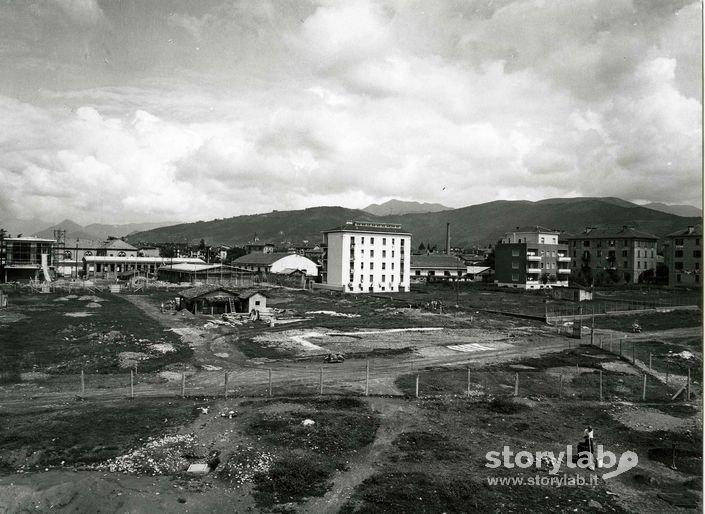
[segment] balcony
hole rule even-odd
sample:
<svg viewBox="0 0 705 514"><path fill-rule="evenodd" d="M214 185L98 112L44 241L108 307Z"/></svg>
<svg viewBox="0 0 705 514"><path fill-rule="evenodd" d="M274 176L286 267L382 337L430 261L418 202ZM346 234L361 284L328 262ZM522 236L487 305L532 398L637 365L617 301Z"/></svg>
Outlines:
<svg viewBox="0 0 705 514"><path fill-rule="evenodd" d="M569 269L559 269L557 270L558 274L570 274L571 272L571 270Z"/></svg>
<svg viewBox="0 0 705 514"><path fill-rule="evenodd" d="M542 258L539 255L531 253L527 253L527 255L526 256L528 261L541 261Z"/></svg>
<svg viewBox="0 0 705 514"><path fill-rule="evenodd" d="M571 260L572 259L568 256L559 255L558 258L558 262L570 262Z"/></svg>
<svg viewBox="0 0 705 514"><path fill-rule="evenodd" d="M527 267L526 272L529 274L539 274L543 271L539 268Z"/></svg>

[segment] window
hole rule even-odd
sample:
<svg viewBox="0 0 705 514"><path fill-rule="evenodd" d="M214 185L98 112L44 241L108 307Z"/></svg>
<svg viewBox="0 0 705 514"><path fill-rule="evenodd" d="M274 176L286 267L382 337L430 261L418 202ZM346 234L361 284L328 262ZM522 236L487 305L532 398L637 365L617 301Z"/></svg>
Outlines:
<svg viewBox="0 0 705 514"><path fill-rule="evenodd" d="M69 250L65 250L64 253L64 258L66 258L68 259L72 258L72 252Z"/></svg>
<svg viewBox="0 0 705 514"><path fill-rule="evenodd" d="M628 250L623 250L622 252L622 256L624 257L628 257Z"/></svg>
<svg viewBox="0 0 705 514"><path fill-rule="evenodd" d="M628 268L628 261L623 261L623 268Z"/></svg>
<svg viewBox="0 0 705 514"><path fill-rule="evenodd" d="M628 247L629 245L629 244L628 240L623 240L623 245L624 247Z"/></svg>
<svg viewBox="0 0 705 514"><path fill-rule="evenodd" d="M391 264L391 269L394 270L395 268L395 264L393 261Z"/></svg>
<svg viewBox="0 0 705 514"><path fill-rule="evenodd" d="M517 281L519 280L519 275L517 274L512 274L512 281L516 282Z"/></svg>
<svg viewBox="0 0 705 514"><path fill-rule="evenodd" d="M609 240L608 242L608 246L615 246L615 240Z"/></svg>
<svg viewBox="0 0 705 514"><path fill-rule="evenodd" d="M641 251L639 250L637 250L637 258L641 257Z"/></svg>
<svg viewBox="0 0 705 514"><path fill-rule="evenodd" d="M360 265L360 269L364 269L364 262L361 262Z"/></svg>
<svg viewBox="0 0 705 514"><path fill-rule="evenodd" d="M420 270L416 270L415 273L416 276L420 276L421 272L420 274Z"/></svg>
<svg viewBox="0 0 705 514"><path fill-rule="evenodd" d="M88 250L87 250L85 251L84 252L84 256L91 256L93 255L92 251Z"/></svg>
<svg viewBox="0 0 705 514"><path fill-rule="evenodd" d="M675 253L675 257L680 258L682 258L684 253L683 250L676 250Z"/></svg>
<svg viewBox="0 0 705 514"><path fill-rule="evenodd" d="M396 257L395 256L395 252L396 251L392 250L391 255L392 258Z"/></svg>
<svg viewBox="0 0 705 514"><path fill-rule="evenodd" d="M371 262L369 264L369 269L372 270L374 269L374 264L375 263Z"/></svg>
<svg viewBox="0 0 705 514"><path fill-rule="evenodd" d="M385 270L386 268L386 262L382 262L382 269Z"/></svg>
<svg viewBox="0 0 705 514"><path fill-rule="evenodd" d="M695 241L695 246L700 246L700 238L696 238Z"/></svg>
<svg viewBox="0 0 705 514"><path fill-rule="evenodd" d="M370 237L370 244L374 244L374 237Z"/></svg>
<svg viewBox="0 0 705 514"><path fill-rule="evenodd" d="M355 243L355 236L351 236L350 238L350 242L353 246Z"/></svg>
<svg viewBox="0 0 705 514"><path fill-rule="evenodd" d="M640 269L641 267L641 262L639 261L637 261L637 269Z"/></svg>
<svg viewBox="0 0 705 514"><path fill-rule="evenodd" d="M386 282L386 276L384 273L381 278L381 280L383 283Z"/></svg>
<svg viewBox="0 0 705 514"><path fill-rule="evenodd" d="M676 279L677 282L681 282L681 276L682 275L678 274L676 276L677 281Z"/></svg>
<svg viewBox="0 0 705 514"><path fill-rule="evenodd" d="M540 241L543 245L545 243L545 239L546 238L542 237L541 236Z"/></svg>
<svg viewBox="0 0 705 514"><path fill-rule="evenodd" d="M512 256L514 257L518 257L519 255L519 250L517 249L512 249Z"/></svg>
<svg viewBox="0 0 705 514"><path fill-rule="evenodd" d="M390 280L391 283L394 283L394 279L395 279L394 275L391 275Z"/></svg>
<svg viewBox="0 0 705 514"><path fill-rule="evenodd" d="M118 252L117 256L120 257L125 257L126 255L127 254L123 251L119 251L121 252Z"/></svg>
<svg viewBox="0 0 705 514"><path fill-rule="evenodd" d="M512 269L518 269L519 267L519 263L516 261L512 261Z"/></svg>
<svg viewBox="0 0 705 514"><path fill-rule="evenodd" d="M674 268L677 270L682 270L683 268L683 262L675 262L674 264Z"/></svg>
<svg viewBox="0 0 705 514"><path fill-rule="evenodd" d="M393 246L395 243L395 238L392 238L391 243Z"/></svg>
<svg viewBox="0 0 705 514"><path fill-rule="evenodd" d="M386 238L382 238L382 244L383 246L386 245Z"/></svg>
<svg viewBox="0 0 705 514"><path fill-rule="evenodd" d="M361 244L364 244L365 242L365 237L363 236L361 236Z"/></svg>
<svg viewBox="0 0 705 514"><path fill-rule="evenodd" d="M701 250L694 250L693 253L693 257L698 258L702 257L701 256Z"/></svg>
<svg viewBox="0 0 705 514"><path fill-rule="evenodd" d="M383 250L382 253L382 257L385 258L386 258L386 250Z"/></svg>
<svg viewBox="0 0 705 514"><path fill-rule="evenodd" d="M370 257L373 258L374 256L374 249L371 249L370 252Z"/></svg>
<svg viewBox="0 0 705 514"><path fill-rule="evenodd" d="M260 300L256 300L255 303L256 306L259 306L261 302Z"/></svg>
<svg viewBox="0 0 705 514"><path fill-rule="evenodd" d="M695 262L694 264L694 268L697 270L701 269L700 268L700 264L699 262Z"/></svg>
<svg viewBox="0 0 705 514"><path fill-rule="evenodd" d="M369 276L369 282L372 283L373 281L373 276L371 273Z"/></svg>
<svg viewBox="0 0 705 514"><path fill-rule="evenodd" d="M677 246L683 246L683 239L675 239L674 244Z"/></svg>
<svg viewBox="0 0 705 514"><path fill-rule="evenodd" d="M405 239L401 239L403 240L400 240L400 244L403 248L405 244Z"/></svg>
<svg viewBox="0 0 705 514"><path fill-rule="evenodd" d="M584 242L583 240L583 247L590 247L590 242L589 240L585 240Z"/></svg>

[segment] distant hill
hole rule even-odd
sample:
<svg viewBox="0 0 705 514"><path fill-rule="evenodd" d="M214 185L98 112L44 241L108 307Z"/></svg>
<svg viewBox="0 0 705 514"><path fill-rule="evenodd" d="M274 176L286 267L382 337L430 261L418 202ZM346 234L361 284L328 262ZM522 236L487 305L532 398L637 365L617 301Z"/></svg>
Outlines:
<svg viewBox="0 0 705 514"><path fill-rule="evenodd" d="M669 205L658 202L644 204L643 207L644 207L663 212L686 217L702 217L702 209L700 209L691 205Z"/></svg>
<svg viewBox="0 0 705 514"><path fill-rule="evenodd" d="M416 247L422 242L444 247L446 223L451 223L451 246L466 246L494 244L506 232L518 226L539 225L577 234L587 226L614 226L631 225L660 237L684 227L702 222L701 218L678 216L647 208L616 198L560 198L537 201L497 201L434 213L415 213L398 215L376 216L361 210L346 209L341 207L319 207L295 211L276 211L269 213L175 225L129 235L128 240L132 243L190 242L195 244L202 238L210 244L226 244L243 245L256 237L262 242L278 243L306 240L317 242L321 240L321 231L341 224L348 220L362 220L401 223L405 230L411 232Z"/></svg>
<svg viewBox="0 0 705 514"><path fill-rule="evenodd" d="M66 240L79 238L82 239L105 240L109 237L123 237L134 232L147 230L171 224L169 222L161 223L139 223L119 225L93 224L83 226L71 220L66 219L61 222L32 234L38 237L50 238L54 238L54 230L66 230Z"/></svg>
<svg viewBox="0 0 705 514"><path fill-rule="evenodd" d="M372 204L361 210L376 216L397 215L416 213L425 213L452 210L452 208L435 203L422 203L411 201L403 201L393 199L381 204Z"/></svg>

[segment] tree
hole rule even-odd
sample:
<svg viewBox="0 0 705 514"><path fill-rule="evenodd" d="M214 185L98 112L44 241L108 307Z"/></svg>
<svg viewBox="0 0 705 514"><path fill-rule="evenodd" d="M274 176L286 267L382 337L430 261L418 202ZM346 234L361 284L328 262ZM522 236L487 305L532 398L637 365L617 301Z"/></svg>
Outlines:
<svg viewBox="0 0 705 514"><path fill-rule="evenodd" d="M422 252L425 251L426 247L423 242L419 245L418 250Z"/></svg>

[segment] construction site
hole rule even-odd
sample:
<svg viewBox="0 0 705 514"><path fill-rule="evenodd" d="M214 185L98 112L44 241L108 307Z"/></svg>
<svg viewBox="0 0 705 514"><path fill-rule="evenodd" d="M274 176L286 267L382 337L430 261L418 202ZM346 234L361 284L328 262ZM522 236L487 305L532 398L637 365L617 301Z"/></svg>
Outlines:
<svg viewBox="0 0 705 514"><path fill-rule="evenodd" d="M508 291L480 285L423 284L402 295L350 295L257 283L172 284L165 282L117 287L108 281L86 284L54 281L49 287L7 285L0 296L0 418L0 511L145 512L683 512L702 509L702 308L700 291L628 288L599 292L584 302L549 297L546 292ZM491 467L489 455L509 447L516 453L552 452L597 455L592 445L618 455L633 451L639 462L613 476L614 468L599 458L590 466L575 467L568 457L536 461L534 467Z"/></svg>

